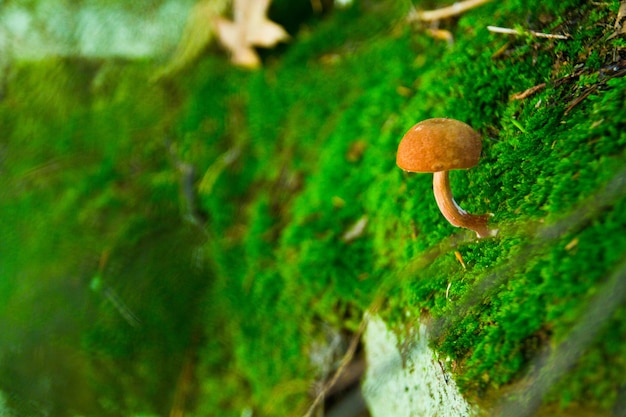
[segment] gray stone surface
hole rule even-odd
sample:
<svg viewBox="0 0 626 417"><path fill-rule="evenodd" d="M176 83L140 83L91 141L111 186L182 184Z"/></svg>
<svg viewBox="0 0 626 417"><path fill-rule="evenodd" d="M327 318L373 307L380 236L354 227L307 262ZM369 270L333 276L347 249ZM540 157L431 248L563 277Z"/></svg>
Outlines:
<svg viewBox="0 0 626 417"><path fill-rule="evenodd" d="M0 60L35 60L50 56L78 56L90 58L106 58L111 57L140 58L170 55L178 42L194 0L171 0L130 2L114 1L105 2L96 0L79 2L63 0L47 0L45 1L27 1L0 2Z"/></svg>
<svg viewBox="0 0 626 417"><path fill-rule="evenodd" d="M469 405L459 392L452 378L446 374L428 345L427 328L421 323L418 330L409 335L409 340L403 343L407 350L400 353L398 337L386 327L385 323L379 318L374 316L370 319L364 338L366 353L367 369L362 391L373 417L384 417L388 416L401 417L458 417L469 416L473 414Z"/></svg>

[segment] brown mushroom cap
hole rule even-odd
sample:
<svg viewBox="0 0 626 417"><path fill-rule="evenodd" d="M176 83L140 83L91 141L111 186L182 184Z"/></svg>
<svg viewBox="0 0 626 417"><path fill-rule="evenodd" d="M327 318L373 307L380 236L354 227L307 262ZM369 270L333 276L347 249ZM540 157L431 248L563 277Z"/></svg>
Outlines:
<svg viewBox="0 0 626 417"><path fill-rule="evenodd" d="M413 126L403 137L398 148L396 162L401 169L412 172L430 172L447 171L457 169L468 169L478 164L482 147L480 135L468 125L457 120L444 118L434 118L425 120Z"/></svg>

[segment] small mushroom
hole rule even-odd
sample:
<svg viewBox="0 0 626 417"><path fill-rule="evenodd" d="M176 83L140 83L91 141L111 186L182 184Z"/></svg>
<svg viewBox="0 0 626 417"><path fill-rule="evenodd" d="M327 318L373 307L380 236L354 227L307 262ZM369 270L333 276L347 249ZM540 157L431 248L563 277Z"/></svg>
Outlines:
<svg viewBox="0 0 626 417"><path fill-rule="evenodd" d="M449 175L449 170L472 168L478 164L482 147L480 135L468 125L457 120L444 118L433 118L421 122L412 127L404 136L399 144L396 161L397 165L402 169L409 172L428 173L434 173L433 184L434 193L439 209L444 216L453 226L466 228L475 231L479 238L497 235L497 230L489 229L487 223L492 214L474 215L466 212L455 202L450 188Z"/></svg>

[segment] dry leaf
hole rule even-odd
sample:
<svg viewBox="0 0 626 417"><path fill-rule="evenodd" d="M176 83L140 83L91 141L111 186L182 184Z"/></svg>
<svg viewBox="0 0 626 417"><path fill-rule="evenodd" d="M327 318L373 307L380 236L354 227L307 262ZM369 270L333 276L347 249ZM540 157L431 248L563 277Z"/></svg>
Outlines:
<svg viewBox="0 0 626 417"><path fill-rule="evenodd" d="M283 27L269 20L266 15L270 0L234 0L233 7L234 22L221 18L217 19L217 33L221 42L232 54L231 60L234 64L250 67L256 67L260 65L260 60L253 46L271 47L279 42L287 40L289 36Z"/></svg>

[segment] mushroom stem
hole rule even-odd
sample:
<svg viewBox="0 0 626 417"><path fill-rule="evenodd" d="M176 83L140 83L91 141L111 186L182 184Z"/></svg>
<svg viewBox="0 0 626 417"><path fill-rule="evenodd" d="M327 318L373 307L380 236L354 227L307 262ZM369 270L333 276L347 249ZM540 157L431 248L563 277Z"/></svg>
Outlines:
<svg viewBox="0 0 626 417"><path fill-rule="evenodd" d="M487 214L483 215L474 215L467 212L460 207L455 201L452 194L449 179L449 171L440 171L434 173L433 182L433 188L436 201L441 212L444 216L453 226L466 228L475 231L479 238L497 235L497 230L492 230L488 228L487 223L491 215Z"/></svg>

